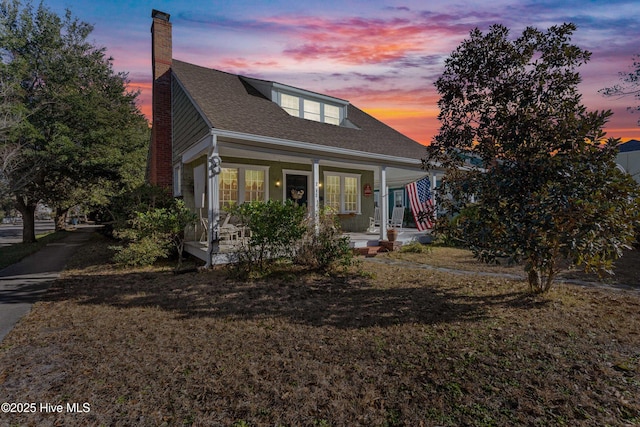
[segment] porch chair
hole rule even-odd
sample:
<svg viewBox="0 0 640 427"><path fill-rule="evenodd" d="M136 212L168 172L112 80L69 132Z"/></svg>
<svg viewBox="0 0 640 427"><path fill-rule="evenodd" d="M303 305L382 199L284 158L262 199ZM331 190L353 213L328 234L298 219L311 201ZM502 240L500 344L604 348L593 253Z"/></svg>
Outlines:
<svg viewBox="0 0 640 427"><path fill-rule="evenodd" d="M379 233L380 221L380 211L379 207L375 207L374 210L374 217L369 217L369 226L367 230L368 235L369 234L375 234Z"/></svg>
<svg viewBox="0 0 640 427"><path fill-rule="evenodd" d="M395 228L402 228L405 208L403 207L394 207L393 211L392 212L392 216L388 223L389 226Z"/></svg>

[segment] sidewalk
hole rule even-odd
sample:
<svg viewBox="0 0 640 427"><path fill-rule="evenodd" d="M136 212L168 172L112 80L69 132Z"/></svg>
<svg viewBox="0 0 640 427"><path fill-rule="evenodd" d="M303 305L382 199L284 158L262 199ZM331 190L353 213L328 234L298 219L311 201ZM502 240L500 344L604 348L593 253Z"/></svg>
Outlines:
<svg viewBox="0 0 640 427"><path fill-rule="evenodd" d="M76 249L88 241L95 229L94 227L88 227L77 229L62 240L49 244L39 251L27 257L21 261L0 271L0 342L6 336L20 319L30 311L32 304L39 300L46 292L53 281L57 279Z"/></svg>

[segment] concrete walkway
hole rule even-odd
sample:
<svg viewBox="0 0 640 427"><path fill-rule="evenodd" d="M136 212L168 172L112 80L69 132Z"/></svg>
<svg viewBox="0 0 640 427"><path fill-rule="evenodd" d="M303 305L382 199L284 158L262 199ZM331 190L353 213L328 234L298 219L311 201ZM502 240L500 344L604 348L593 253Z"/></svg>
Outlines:
<svg viewBox="0 0 640 427"><path fill-rule="evenodd" d="M31 310L31 306L44 295L53 281L57 279L74 252L81 246L88 241L95 229L94 227L83 227L75 230L68 236L61 240L47 245L39 251L25 258L21 261L0 271L0 342L10 332L18 321Z"/></svg>

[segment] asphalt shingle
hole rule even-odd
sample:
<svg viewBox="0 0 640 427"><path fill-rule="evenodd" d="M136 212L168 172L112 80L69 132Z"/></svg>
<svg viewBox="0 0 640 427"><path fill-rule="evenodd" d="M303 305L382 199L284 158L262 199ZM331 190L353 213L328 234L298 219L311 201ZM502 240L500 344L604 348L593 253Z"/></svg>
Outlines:
<svg viewBox="0 0 640 427"><path fill-rule="evenodd" d="M173 59L172 69L174 74L214 128L225 130L337 148L343 148L376 154L418 159L425 156L425 147L350 104L348 106L348 119L356 128L321 123L291 116L275 103L265 97L245 79L241 76L191 64Z"/></svg>

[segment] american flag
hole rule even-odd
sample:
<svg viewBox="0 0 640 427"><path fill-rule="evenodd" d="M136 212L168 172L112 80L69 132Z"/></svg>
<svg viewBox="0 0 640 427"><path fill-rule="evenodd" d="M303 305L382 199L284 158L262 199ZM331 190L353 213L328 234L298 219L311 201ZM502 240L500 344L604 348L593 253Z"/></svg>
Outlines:
<svg viewBox="0 0 640 427"><path fill-rule="evenodd" d="M408 194L409 204L418 230L423 231L433 227L433 212L434 212L432 199L430 189L430 181L429 177L425 177L417 181L409 184L405 187Z"/></svg>

